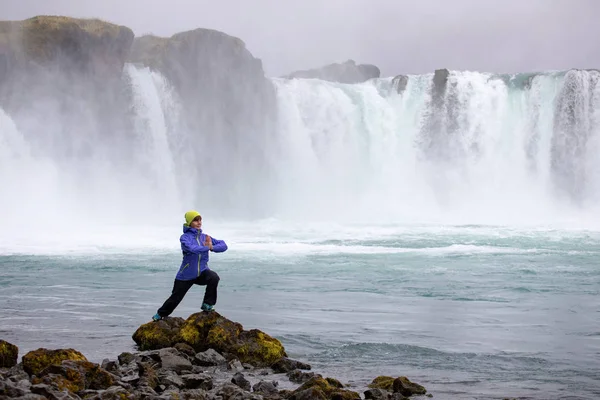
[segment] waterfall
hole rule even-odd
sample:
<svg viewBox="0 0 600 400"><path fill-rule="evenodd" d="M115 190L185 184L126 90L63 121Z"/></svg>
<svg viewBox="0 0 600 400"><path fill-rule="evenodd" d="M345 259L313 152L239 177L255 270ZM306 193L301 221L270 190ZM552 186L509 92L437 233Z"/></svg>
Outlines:
<svg viewBox="0 0 600 400"><path fill-rule="evenodd" d="M585 208L572 208L563 198L572 194L575 187L586 189L588 204L597 199L598 174L582 173L583 166L598 165L599 158L596 122L599 110L596 72L574 71L566 73L548 73L525 77L519 75L507 76L475 72L453 71L441 77L437 74L409 76L405 89L399 93L390 79L373 80L359 85L348 85L312 80L275 80L279 102L281 151L274 155L279 166L279 213L291 216L389 222L514 223L548 223L569 215L568 210L578 213L586 212Z"/></svg>
<svg viewBox="0 0 600 400"><path fill-rule="evenodd" d="M134 121L136 136L135 154L138 168L142 168L149 179L147 184L152 185L154 193L162 197L161 203L173 207L181 208L174 157L169 139L176 137L175 132L177 128L178 106L175 94L164 77L157 72L151 70L147 67L137 67L128 63L125 67L125 72L129 78L132 89L132 109L135 116Z"/></svg>
<svg viewBox="0 0 600 400"><path fill-rule="evenodd" d="M277 123L274 135L248 130L243 138L221 137L216 123L210 131L187 131L181 99L166 78L149 68L126 64L121 84L124 112L98 119L92 103L63 102L61 90L46 90L44 97L12 108L16 113L0 112L0 164L2 192L0 218L14 227L22 223L22 216L34 209L56 231L66 231L81 223L128 226L147 218L166 226L181 219L182 209L199 208L210 214L252 216L252 210L261 206L260 215L285 219L381 223L542 224L565 221L589 221L597 219L600 196L600 74L594 70L505 75L460 71L408 76L399 84L389 77L358 84L341 84L311 79L271 79L276 91ZM219 161L222 170L205 160Z"/></svg>

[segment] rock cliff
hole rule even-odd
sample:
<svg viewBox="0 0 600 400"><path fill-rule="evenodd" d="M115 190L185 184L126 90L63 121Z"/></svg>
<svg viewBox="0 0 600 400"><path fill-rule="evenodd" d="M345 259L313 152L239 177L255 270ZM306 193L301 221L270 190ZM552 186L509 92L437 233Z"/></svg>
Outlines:
<svg viewBox="0 0 600 400"><path fill-rule="evenodd" d="M373 78L380 78L380 71L377 66L368 64L356 64L354 60L349 60L343 63L333 63L317 69L303 70L294 72L285 77L290 78L311 78L350 84L363 82Z"/></svg>

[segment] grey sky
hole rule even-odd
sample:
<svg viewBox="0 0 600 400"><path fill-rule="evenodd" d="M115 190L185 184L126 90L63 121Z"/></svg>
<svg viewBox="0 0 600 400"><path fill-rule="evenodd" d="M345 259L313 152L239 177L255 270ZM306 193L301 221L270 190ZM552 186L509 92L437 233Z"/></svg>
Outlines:
<svg viewBox="0 0 600 400"><path fill-rule="evenodd" d="M281 75L295 70L315 67L352 58L359 63L371 63L380 67L384 76L406 73L430 72L437 68L461 69L500 72L535 71L552 69L583 68L600 68L600 0L416 0L412 1L388 0L167 0L0 0L0 19L17 20L43 14L94 17L128 26L138 35L151 33L163 36L200 27L217 29L243 39L252 53L262 59L267 75Z"/></svg>

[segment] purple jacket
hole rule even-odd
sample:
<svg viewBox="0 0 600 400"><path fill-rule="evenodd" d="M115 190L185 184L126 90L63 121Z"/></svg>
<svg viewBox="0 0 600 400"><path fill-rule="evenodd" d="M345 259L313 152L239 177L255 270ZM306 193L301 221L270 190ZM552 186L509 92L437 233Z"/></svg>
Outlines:
<svg viewBox="0 0 600 400"><path fill-rule="evenodd" d="M204 245L206 234L202 233L202 229L198 230L184 225L183 229L183 233L180 238L183 259L176 277L177 280L193 280L200 276L201 272L209 269L208 265L209 257L209 247ZM224 252L228 248L225 242L211 237L213 248L212 252Z"/></svg>

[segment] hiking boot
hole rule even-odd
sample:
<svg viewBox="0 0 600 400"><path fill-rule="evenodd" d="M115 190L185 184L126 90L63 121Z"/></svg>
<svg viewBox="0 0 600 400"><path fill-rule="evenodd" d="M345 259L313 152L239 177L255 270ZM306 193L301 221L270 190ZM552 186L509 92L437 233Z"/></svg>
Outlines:
<svg viewBox="0 0 600 400"><path fill-rule="evenodd" d="M161 317L158 313L156 314L152 317L153 322L154 321L158 321L164 319L164 317Z"/></svg>
<svg viewBox="0 0 600 400"><path fill-rule="evenodd" d="M214 306L212 305L206 304L208 303L203 303L200 310L208 312L213 311L214 311Z"/></svg>

